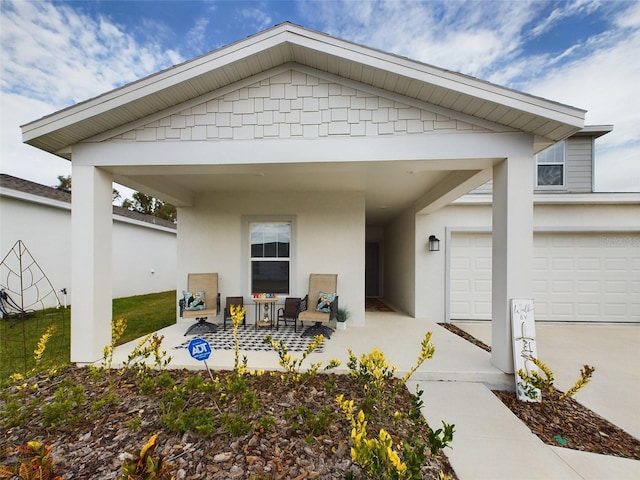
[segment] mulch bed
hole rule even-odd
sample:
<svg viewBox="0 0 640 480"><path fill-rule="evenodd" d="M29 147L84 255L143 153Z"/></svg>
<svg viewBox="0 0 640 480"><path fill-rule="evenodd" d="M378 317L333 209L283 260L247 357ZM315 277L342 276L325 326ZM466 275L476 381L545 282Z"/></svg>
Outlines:
<svg viewBox="0 0 640 480"><path fill-rule="evenodd" d="M119 475L124 453L138 451L153 434L159 434L158 452L165 454L176 480L257 479L341 479L350 474L355 479L370 479L350 457L350 425L337 405L335 396L342 394L359 406L363 399L363 385L346 375L318 374L299 382L282 380L281 374L246 375L222 396L200 383L199 389L193 386L196 379L211 381L204 371L170 370L171 384L154 387L143 395L140 380L131 371L122 375L104 372L97 379L85 368L69 368L50 379L43 375L30 379L23 390L8 386L0 395L0 412L10 408L16 425L7 425L7 417L0 416L0 465L14 465L18 460L11 450L31 440L38 440L53 446L52 457L58 466L56 472L65 479L114 479ZM168 408L163 398L172 398L183 389L190 392L186 403L178 412L209 412L211 420L203 424L210 432L176 431L170 428L171 420L160 421L162 412ZM64 414L57 414L63 422L53 427L43 427L44 406L61 402L56 393L64 385L81 387L86 403ZM404 415L399 420L385 410L367 415L369 437L376 436L380 428L387 429L395 443L406 437L414 422ZM441 471L457 478L444 454L431 456L427 448L427 456L420 473L420 479L436 479ZM406 388L400 388L391 408L405 414L411 409L411 394ZM18 398L28 414L19 421L15 421L18 411L7 402ZM246 433L229 434L225 427L236 426L245 421L250 425ZM224 386L231 373L217 370L214 374ZM427 433L424 427L419 435L426 441ZM198 419L195 413L184 418Z"/></svg>
<svg viewBox="0 0 640 480"><path fill-rule="evenodd" d="M459 336L488 352L491 352L491 347L487 345L478 339L463 330L455 325L448 323L437 323L442 327Z"/></svg>
<svg viewBox="0 0 640 480"><path fill-rule="evenodd" d="M519 402L514 391L493 390L494 394L536 435L547 445L561 447L588 452L640 460L640 440L595 413L572 398L551 402L563 393L556 390L552 393L544 393L545 402L539 403ZM440 323L439 325L467 340L490 353L491 348L455 325Z"/></svg>

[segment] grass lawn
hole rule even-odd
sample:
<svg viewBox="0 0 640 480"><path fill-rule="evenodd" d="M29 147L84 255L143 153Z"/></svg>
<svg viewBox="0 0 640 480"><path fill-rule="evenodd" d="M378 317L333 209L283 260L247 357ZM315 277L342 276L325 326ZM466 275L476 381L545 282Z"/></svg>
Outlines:
<svg viewBox="0 0 640 480"><path fill-rule="evenodd" d="M38 347L38 343L47 330L51 329L52 333L46 345L39 367L46 368L69 364L70 348L70 309L58 309L52 308L40 311L25 320L14 323L4 319L0 320L0 383L13 373L27 373L35 367L34 352ZM114 299L112 306L112 319L123 318L127 320L127 329L118 343L122 344L175 323L176 305L176 291L164 292ZM110 339L105 339L105 346L109 343Z"/></svg>

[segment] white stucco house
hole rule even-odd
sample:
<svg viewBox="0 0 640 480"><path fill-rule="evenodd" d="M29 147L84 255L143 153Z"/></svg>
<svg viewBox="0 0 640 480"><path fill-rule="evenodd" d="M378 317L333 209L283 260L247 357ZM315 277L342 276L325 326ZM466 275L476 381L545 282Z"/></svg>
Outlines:
<svg viewBox="0 0 640 480"><path fill-rule="evenodd" d="M37 307L56 307L56 295L45 296L52 287L62 304L65 298L61 291L66 289L66 301L69 305L74 298L71 277L72 248L71 243L71 193L5 174L0 174L0 261L10 255L8 268L0 267L0 285L4 288L18 287L18 279L11 276L10 268L16 271L16 262L11 253L17 241L22 241L37 264L34 269L42 271L49 279L51 287L44 282L35 289L25 292L27 305L39 298L45 298ZM112 224L112 278L106 292L110 297L116 298L176 289L175 275L177 252L176 225L171 222L118 207L113 207L110 217ZM27 273L25 287L40 280L37 274ZM25 268L29 266L25 260Z"/></svg>
<svg viewBox="0 0 640 480"><path fill-rule="evenodd" d="M111 302L106 288L112 281L111 181L169 201L178 207L178 250L176 280L179 290L185 287L188 272L218 272L221 296L243 295L249 304L254 289L304 297L311 273L337 273L340 305L351 310L351 325L365 327L365 284L377 283L377 293L416 318L417 325L425 319L444 321L452 314L446 298L455 296L448 285L449 240L457 242L458 230L469 224L483 234L491 224L491 319L493 323L492 362L506 373L513 370L509 320L510 298L533 298L535 154L582 131L585 111L352 43L286 23L22 126L25 143L72 161L74 188L72 219L72 285L75 295L72 323L72 361L85 362L96 360L110 334ZM492 180L492 201L482 206L482 223L456 216L455 201ZM426 251L427 238L433 234L442 240L440 252Z"/></svg>

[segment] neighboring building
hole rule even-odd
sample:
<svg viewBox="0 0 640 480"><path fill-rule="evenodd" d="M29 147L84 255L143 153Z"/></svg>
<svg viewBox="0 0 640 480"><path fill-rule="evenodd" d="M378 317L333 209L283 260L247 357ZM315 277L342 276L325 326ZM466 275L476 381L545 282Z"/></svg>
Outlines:
<svg viewBox="0 0 640 480"><path fill-rule="evenodd" d="M365 326L365 294L380 295L416 318L416 336L424 334L424 319L445 321L448 315L447 270L451 261L448 235L457 236L456 229L492 227L491 284L492 362L506 373L513 370L510 319L510 300L533 297L534 229L541 220L533 214L535 155L583 130L585 111L352 43L286 23L22 126L25 143L72 161L74 187L72 239L78 247L73 250L72 288L84 298L72 312L72 361L87 362L98 358L109 334L110 303L102 287L111 283L110 260L94 253L112 250L110 204L112 180L178 206L177 286L184 289L188 272L218 272L221 296L243 295L250 306L253 290L269 288L283 296L306 294L310 273L337 273L340 305L349 309L353 326ZM493 179L492 204L477 209L483 219L470 218L468 206L451 203L488 182ZM552 157L540 164L542 183L557 183L558 172ZM430 234L442 238L441 252L427 252L426 243ZM553 213L553 226L577 221ZM625 220L602 219L604 227L627 225Z"/></svg>
<svg viewBox="0 0 640 480"><path fill-rule="evenodd" d="M594 145L596 139L612 130L612 126L589 126L537 155L534 170L534 196L533 293L536 321L640 323L640 195L636 193L593 193ZM440 315L449 320L491 320L491 267L492 263L491 218L492 187L488 183L433 214L419 218L419 228L426 235L437 231L445 246L445 256L442 313L423 312L416 315Z"/></svg>
<svg viewBox="0 0 640 480"><path fill-rule="evenodd" d="M18 240L22 241L53 286L62 304L64 297L59 291L67 289L67 303L72 301L74 292L71 286L71 261L72 255L71 232L71 192L42 185L5 174L0 174L0 262L7 255ZM171 222L118 207L113 207L113 284L110 296L115 298L176 289L176 225ZM0 268L0 285L6 287L6 271ZM49 297L46 302L47 307L55 306L55 297Z"/></svg>

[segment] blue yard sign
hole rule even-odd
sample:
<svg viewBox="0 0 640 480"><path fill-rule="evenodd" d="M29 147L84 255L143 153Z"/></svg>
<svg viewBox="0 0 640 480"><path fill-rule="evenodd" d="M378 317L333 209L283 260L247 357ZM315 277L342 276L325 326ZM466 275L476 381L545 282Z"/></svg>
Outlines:
<svg viewBox="0 0 640 480"><path fill-rule="evenodd" d="M200 361L204 361L208 359L211 353L211 349L210 344L205 340L197 337L192 339L189 343L188 348L190 355L195 359Z"/></svg>

